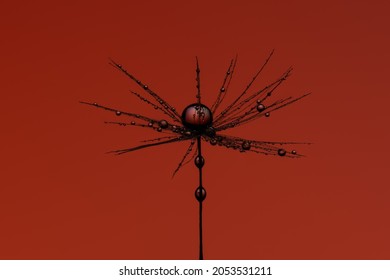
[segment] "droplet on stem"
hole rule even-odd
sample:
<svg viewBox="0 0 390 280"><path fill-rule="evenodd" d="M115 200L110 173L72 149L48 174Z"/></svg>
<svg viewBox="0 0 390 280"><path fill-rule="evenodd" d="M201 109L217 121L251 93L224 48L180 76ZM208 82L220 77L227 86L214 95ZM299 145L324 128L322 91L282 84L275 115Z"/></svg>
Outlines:
<svg viewBox="0 0 390 280"><path fill-rule="evenodd" d="M205 200L207 194L205 189L200 187L198 187L195 192L195 196L198 201L201 202Z"/></svg>
<svg viewBox="0 0 390 280"><path fill-rule="evenodd" d="M242 149L245 150L249 150L251 147L251 145L249 141L244 141L242 144Z"/></svg>
<svg viewBox="0 0 390 280"><path fill-rule="evenodd" d="M197 156L194 161L196 166L199 168L202 168L204 166L205 162L204 158L201 156Z"/></svg>
<svg viewBox="0 0 390 280"><path fill-rule="evenodd" d="M166 129L167 127L168 129L168 122L165 120L161 120L159 123L160 128Z"/></svg>
<svg viewBox="0 0 390 280"><path fill-rule="evenodd" d="M260 104L256 107L258 112L262 112L267 108L262 104Z"/></svg>

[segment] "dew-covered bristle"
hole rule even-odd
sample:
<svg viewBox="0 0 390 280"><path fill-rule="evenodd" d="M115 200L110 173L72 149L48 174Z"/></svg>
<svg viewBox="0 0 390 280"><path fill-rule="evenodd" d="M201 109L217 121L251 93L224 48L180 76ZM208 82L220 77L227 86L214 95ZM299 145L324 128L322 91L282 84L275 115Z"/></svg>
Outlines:
<svg viewBox="0 0 390 280"><path fill-rule="evenodd" d="M181 115L178 111L147 85L127 71L122 65L111 60L110 64L129 78L142 89L145 95L131 91L138 99L147 104L154 110L162 114L163 118L151 118L143 115L101 105L97 103L81 102L81 103L112 112L120 121L107 121L106 124L116 125L125 127L129 126L140 127L151 130L164 135L155 138L143 140L141 145L125 149L114 150L110 152L119 155L146 148L190 140L191 142L173 174L174 175L185 165L195 159L195 165L201 169L204 163L197 153L202 139L214 146L219 146L245 153L250 152L267 155L296 158L303 157L292 146L311 143L295 142L279 142L250 140L221 134L221 132L253 121L262 117L270 117L273 112L296 102L309 95L305 94L296 98L289 97L276 100L272 98L277 90L291 74L292 68L288 68L279 78L259 90L252 91L253 84L268 64L274 52L272 51L241 93L221 111L220 109L227 94L237 63L237 56L231 60L227 69L215 100L210 109L201 103L201 82L199 61L196 56L196 102L186 107ZM198 139L198 146L195 146L195 139ZM193 152L194 146L197 151Z"/></svg>

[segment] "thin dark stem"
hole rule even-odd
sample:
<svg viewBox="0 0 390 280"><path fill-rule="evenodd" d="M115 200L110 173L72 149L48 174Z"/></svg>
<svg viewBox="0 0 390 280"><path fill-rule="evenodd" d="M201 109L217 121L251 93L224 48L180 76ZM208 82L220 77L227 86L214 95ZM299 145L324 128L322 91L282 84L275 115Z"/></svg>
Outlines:
<svg viewBox="0 0 390 280"><path fill-rule="evenodd" d="M202 224L202 200L204 199L200 199L199 202L199 248L199 260L203 260L203 243ZM199 191L201 197L203 193L202 176L202 165L201 165L198 167L199 171ZM197 140L198 150L198 158L200 159L202 158L201 147L201 136L198 136Z"/></svg>
<svg viewBox="0 0 390 280"><path fill-rule="evenodd" d="M196 78L197 86L196 84L197 89L197 93L196 97L197 99L197 103L199 104L201 103L201 99L200 82L200 71L198 59L196 56Z"/></svg>

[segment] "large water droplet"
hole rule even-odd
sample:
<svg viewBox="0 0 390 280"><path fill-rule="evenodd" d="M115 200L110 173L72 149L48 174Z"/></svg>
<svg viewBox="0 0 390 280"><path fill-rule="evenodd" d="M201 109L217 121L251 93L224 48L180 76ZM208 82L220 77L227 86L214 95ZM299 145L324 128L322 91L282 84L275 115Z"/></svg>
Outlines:
<svg viewBox="0 0 390 280"><path fill-rule="evenodd" d="M116 111L116 115L119 116L122 114L120 111Z"/></svg>
<svg viewBox="0 0 390 280"><path fill-rule="evenodd" d="M213 119L211 110L209 108L202 104L195 103L188 106L183 110L182 117L182 122L185 127L198 130L202 130L205 129L212 124Z"/></svg>

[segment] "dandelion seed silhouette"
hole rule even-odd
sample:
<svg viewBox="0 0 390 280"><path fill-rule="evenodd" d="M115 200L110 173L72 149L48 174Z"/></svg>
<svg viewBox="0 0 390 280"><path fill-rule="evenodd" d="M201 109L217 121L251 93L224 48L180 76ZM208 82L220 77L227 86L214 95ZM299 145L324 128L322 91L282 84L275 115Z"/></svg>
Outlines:
<svg viewBox="0 0 390 280"><path fill-rule="evenodd" d="M283 157L298 158L303 156L294 149L290 150L286 148L292 145L311 144L306 142L282 142L251 140L222 134L221 132L253 121L262 117L270 117L271 113L294 103L309 95L310 93L305 94L296 98L290 97L271 101L271 97L276 89L284 82L291 73L292 67L288 68L278 79L259 90L249 93L250 88L268 63L274 52L272 51L260 68L246 87L231 103L218 113L219 108L225 98L236 67L237 57L231 60L216 99L210 108L201 103L200 70L198 60L196 58L196 102L186 107L181 114L159 95L131 74L119 64L110 59L110 64L136 83L146 93L147 97L131 90L131 93L165 115L164 119L154 119L141 115L103 106L97 103L79 102L112 112L117 116L124 116L129 118L131 122L105 122L109 124L124 126L137 126L155 130L157 132L169 135L143 141L145 144L130 148L115 150L108 153L120 155L142 149L177 142L190 141L188 148L174 172L173 176L186 164L193 160L199 171L199 186L195 191L195 196L199 203L199 259L203 259L202 216L202 204L206 197L206 191L202 184L202 170L206 162L201 151L202 139L212 145L217 145L242 152L252 152L265 155L273 155ZM195 142L197 144L194 151Z"/></svg>

